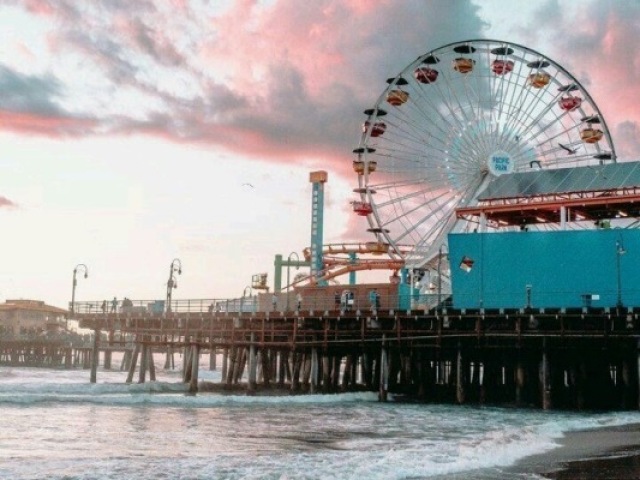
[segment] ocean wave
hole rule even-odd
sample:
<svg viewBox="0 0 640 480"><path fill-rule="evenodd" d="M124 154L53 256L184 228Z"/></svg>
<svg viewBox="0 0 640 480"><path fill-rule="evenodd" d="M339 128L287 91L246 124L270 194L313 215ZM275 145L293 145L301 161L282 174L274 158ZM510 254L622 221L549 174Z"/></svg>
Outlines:
<svg viewBox="0 0 640 480"><path fill-rule="evenodd" d="M13 389L0 388L0 404L18 404L22 405L50 403L82 403L118 406L149 405L201 408L205 407L243 405L324 404L360 402L377 402L377 395L373 392L303 395L258 395L254 396L204 392L197 394L189 394L189 385L181 383L147 382L142 384L67 384L39 386L35 385L23 385Z"/></svg>

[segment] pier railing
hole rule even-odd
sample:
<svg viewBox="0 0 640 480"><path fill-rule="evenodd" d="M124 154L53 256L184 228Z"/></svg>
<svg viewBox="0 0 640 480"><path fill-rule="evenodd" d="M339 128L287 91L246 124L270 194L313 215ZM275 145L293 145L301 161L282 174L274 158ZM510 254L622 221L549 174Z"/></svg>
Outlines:
<svg viewBox="0 0 640 480"><path fill-rule="evenodd" d="M578 336L593 337L638 336L640 332L640 309L625 308L609 310L590 308L560 309L495 309L461 310L448 307L423 310L398 311L390 310L302 310L295 312L207 312L187 310L156 313L135 309L123 312L78 314L81 327L137 335L150 335L165 343L170 336L177 342L190 342L197 338L218 342L242 342L252 333L257 335L257 341L273 343L301 343L311 342L332 343L379 340L385 335L388 340L410 341L417 338L474 337L497 337Z"/></svg>

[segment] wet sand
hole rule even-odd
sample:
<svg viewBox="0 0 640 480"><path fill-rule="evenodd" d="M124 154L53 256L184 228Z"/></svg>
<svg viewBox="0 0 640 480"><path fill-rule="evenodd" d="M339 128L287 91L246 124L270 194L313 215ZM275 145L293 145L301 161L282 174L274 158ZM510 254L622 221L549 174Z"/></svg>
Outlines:
<svg viewBox="0 0 640 480"><path fill-rule="evenodd" d="M640 424L622 426L574 432L567 433L561 441L561 447L544 454L538 455L525 459L517 466L516 470L534 472L538 473L549 479L560 480L640 480Z"/></svg>

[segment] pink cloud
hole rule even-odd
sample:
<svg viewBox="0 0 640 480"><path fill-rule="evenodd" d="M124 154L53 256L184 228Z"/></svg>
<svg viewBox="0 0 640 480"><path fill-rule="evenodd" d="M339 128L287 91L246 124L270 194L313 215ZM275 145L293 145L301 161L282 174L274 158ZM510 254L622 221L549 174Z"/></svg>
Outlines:
<svg viewBox="0 0 640 480"><path fill-rule="evenodd" d="M0 196L0 208L12 208L17 207L17 204L3 196Z"/></svg>
<svg viewBox="0 0 640 480"><path fill-rule="evenodd" d="M100 73L107 86L90 93L109 106L115 92L127 90L150 102L135 109L136 116L128 117L128 107L113 115L97 109L64 118L67 105L73 105L73 85L58 85L42 97L42 105L32 105L20 111L17 123L5 122L1 126L35 134L56 135L71 132L88 135L115 132L144 133L183 142L211 144L268 161L284 162L301 161L320 162L340 175L352 176L350 152L357 142L364 109L370 107L385 86L385 81L424 51L456 39L480 35L484 25L471 1L425 3L419 0L405 1L402 5L386 0L350 0L345 2L281 0L261 4L252 0L235 0L227 10L185 3L146 1L103 4L99 9L91 2L62 1L47 3L46 13L55 17L57 31L51 38L52 62L69 53L81 56L83 64ZM188 89L166 87L179 78ZM25 0L25 8L34 10L35 6ZM79 121L76 117L91 118L91 122Z"/></svg>
<svg viewBox="0 0 640 480"><path fill-rule="evenodd" d="M48 116L25 113L15 112L0 111L0 129L10 131L26 134L34 134L53 137L70 136L83 136L93 131L95 123L89 120L81 120L68 117L56 116Z"/></svg>
<svg viewBox="0 0 640 480"><path fill-rule="evenodd" d="M640 85L637 81L640 64L640 39L637 34L640 23L640 8L635 4L624 2L595 2L583 2L569 19L567 12L559 8L553 11L545 10L545 17L556 19L548 24L536 22L536 35L548 35L554 48L548 55L565 66L588 90L604 117L610 130L619 160L640 159L640 144L636 133L631 131L630 125L640 125L640 111L637 106L640 96ZM570 29L557 27L568 24L572 25Z"/></svg>

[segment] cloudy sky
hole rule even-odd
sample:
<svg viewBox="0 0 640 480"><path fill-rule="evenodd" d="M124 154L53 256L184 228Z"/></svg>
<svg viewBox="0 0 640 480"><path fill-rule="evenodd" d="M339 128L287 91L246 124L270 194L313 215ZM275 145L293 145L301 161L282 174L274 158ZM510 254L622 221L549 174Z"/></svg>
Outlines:
<svg viewBox="0 0 640 480"><path fill-rule="evenodd" d="M324 169L330 174L326 188L325 243L369 240L364 220L353 215L349 203L356 180L351 167L352 151L359 138L364 109L372 106L390 78L421 54L450 42L478 38L498 39L523 44L559 62L585 85L607 120L620 160L639 159L640 3L634 0L553 0L530 2L507 0L315 0L0 0L0 185L0 298L34 298L65 307L70 299L73 267L84 262L89 268L89 279L79 279L77 299L84 300L127 296L136 299L163 298L171 260L179 257L184 269L174 298L220 298L240 296L254 273L267 272L272 285L274 255L300 253L310 242L310 171Z"/></svg>

